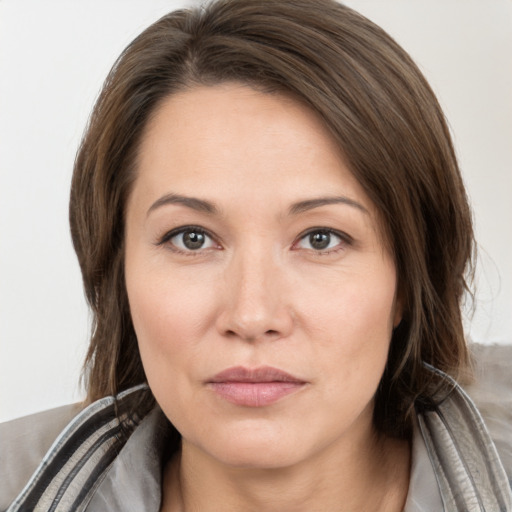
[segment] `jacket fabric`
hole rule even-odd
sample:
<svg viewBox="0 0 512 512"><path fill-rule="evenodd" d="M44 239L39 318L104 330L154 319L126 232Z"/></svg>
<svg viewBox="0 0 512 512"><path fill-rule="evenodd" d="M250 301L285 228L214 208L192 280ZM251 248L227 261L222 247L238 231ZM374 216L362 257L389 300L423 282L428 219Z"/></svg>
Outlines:
<svg viewBox="0 0 512 512"><path fill-rule="evenodd" d="M157 406L141 417L129 413L147 388L142 384L113 397L106 397L92 404L74 416L77 408L67 407L0 425L0 510L12 512L24 511L95 512L108 510L114 512L141 511L158 512L160 508L162 470L166 455L179 448L179 436ZM417 413L413 433L411 475L405 512L459 511L470 512L512 512L512 384L511 365L512 347L477 347L477 382L467 390L476 399L488 421L487 425L469 394L442 372L430 367L432 371L451 386L451 391L434 407ZM40 434L49 431L53 433L71 416L71 420L57 437L38 466L34 467L34 457L27 459L26 454L46 448L52 434Z"/></svg>

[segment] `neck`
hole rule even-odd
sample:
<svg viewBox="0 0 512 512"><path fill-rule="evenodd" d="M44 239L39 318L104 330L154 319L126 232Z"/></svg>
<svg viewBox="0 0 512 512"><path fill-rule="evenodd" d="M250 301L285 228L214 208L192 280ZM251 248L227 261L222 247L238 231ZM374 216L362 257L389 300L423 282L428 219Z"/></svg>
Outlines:
<svg viewBox="0 0 512 512"><path fill-rule="evenodd" d="M357 510L393 512L403 510L408 489L410 458L410 448L408 442L382 437L373 432L368 436L362 436L358 443L353 441L341 451L338 446L330 446L322 453L289 467L273 468L243 468L228 466L211 457L200 449L184 441L181 452L171 460L166 468L164 478L164 497L162 512L174 512L247 511L276 512L284 510L298 512L316 510L341 512Z"/></svg>

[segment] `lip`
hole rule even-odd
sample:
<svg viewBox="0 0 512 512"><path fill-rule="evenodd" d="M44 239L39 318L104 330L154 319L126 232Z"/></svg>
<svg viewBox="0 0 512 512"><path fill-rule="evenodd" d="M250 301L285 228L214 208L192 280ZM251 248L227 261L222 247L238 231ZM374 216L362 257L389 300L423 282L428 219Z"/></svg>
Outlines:
<svg viewBox="0 0 512 512"><path fill-rule="evenodd" d="M222 398L236 405L250 407L263 407L272 404L304 387L307 382L284 371L276 368L267 366L251 369L239 366L226 369L207 381L207 386Z"/></svg>

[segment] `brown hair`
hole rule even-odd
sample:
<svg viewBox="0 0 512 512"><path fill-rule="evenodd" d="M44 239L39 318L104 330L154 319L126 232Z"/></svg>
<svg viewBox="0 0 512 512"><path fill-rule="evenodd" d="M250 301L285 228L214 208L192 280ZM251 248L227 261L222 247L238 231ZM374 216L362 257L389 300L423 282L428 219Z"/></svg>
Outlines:
<svg viewBox="0 0 512 512"><path fill-rule="evenodd" d="M393 333L387 366L377 394L374 418L377 429L399 437L407 434L413 404L421 397L428 398L432 376L422 361L458 377L469 363L461 319L460 301L466 288L465 271L470 269L474 247L471 215L447 125L439 104L425 79L405 51L380 28L352 10L332 0L219 0L201 8L171 12L148 28L130 44L116 62L103 87L76 158L71 191L70 218L73 241L82 272L87 299L93 311L93 330L85 368L89 402L146 381L130 316L123 271L124 208L135 176L137 151L146 122L164 98L175 92L195 85L237 81L268 91L287 91L319 113L337 141L350 168L380 212L386 236L394 256L398 278L398 292L403 308L403 319Z"/></svg>

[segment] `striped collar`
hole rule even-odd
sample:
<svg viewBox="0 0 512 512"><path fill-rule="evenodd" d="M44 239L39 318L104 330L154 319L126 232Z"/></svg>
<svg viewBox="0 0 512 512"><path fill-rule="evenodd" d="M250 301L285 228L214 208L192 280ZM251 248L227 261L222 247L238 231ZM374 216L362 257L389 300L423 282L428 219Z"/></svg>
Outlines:
<svg viewBox="0 0 512 512"><path fill-rule="evenodd" d="M161 500L161 478L165 452L177 448L179 441L175 431L158 407L141 416L132 414L133 407L147 391L147 386L141 384L113 397L106 397L92 404L77 415L56 440L24 489L9 508L8 512L34 511L49 512L94 512L107 510L114 512L140 511L159 512ZM436 408L417 414L417 427L421 435L414 443L423 441L431 464L422 465L435 475L444 510L474 512L497 511L512 512L512 496L509 483L493 443L478 411L471 400L457 384L443 373L430 368L454 387L451 392ZM410 491L405 511L433 510L416 495L415 482L423 481L422 475L414 474L422 466L413 462ZM414 446L413 453L419 453L418 446Z"/></svg>
<svg viewBox="0 0 512 512"><path fill-rule="evenodd" d="M7 510L11 512L39 511L44 512L73 512L84 511L115 460L120 455L128 440L142 420L140 416L130 413L141 394L147 389L147 385L138 385L115 396L106 397L91 404L77 415L57 438L25 487Z"/></svg>

